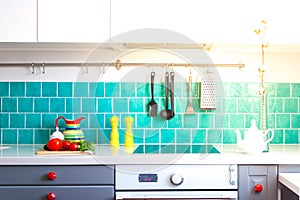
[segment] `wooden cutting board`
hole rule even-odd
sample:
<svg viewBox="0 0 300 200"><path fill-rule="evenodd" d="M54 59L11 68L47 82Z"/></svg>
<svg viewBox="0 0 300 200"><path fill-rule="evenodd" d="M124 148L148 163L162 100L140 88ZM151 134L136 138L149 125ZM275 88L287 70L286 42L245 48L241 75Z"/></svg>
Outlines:
<svg viewBox="0 0 300 200"><path fill-rule="evenodd" d="M39 155L88 155L89 153L89 155L93 152L87 151L51 151L42 149L38 149L40 150L37 150L36 154Z"/></svg>

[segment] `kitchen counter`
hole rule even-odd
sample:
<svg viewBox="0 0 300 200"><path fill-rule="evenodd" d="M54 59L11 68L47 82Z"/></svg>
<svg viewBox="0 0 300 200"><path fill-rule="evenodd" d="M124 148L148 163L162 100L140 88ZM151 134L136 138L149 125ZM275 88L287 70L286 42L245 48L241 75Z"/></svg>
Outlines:
<svg viewBox="0 0 300 200"><path fill-rule="evenodd" d="M126 153L125 149L122 146L119 150L113 149L105 145L97 145L96 147L95 154L77 155L36 155L36 151L42 148L42 145L6 145L10 148L0 150L0 165L86 165L109 164L300 164L299 156L300 154L300 145L270 145L270 151L264 153L253 155L244 154L238 149L236 145L216 145L216 148L222 153L218 154L215 153L209 154L187 153L183 154L158 153L148 154L134 154Z"/></svg>
<svg viewBox="0 0 300 200"><path fill-rule="evenodd" d="M284 185L292 191L299 196L300 196L300 173L279 173L278 177L278 181Z"/></svg>

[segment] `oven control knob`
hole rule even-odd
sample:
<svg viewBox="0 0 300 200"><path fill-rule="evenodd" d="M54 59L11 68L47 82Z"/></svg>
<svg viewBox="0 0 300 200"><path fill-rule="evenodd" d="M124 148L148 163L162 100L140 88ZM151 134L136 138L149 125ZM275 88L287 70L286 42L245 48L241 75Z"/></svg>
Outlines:
<svg viewBox="0 0 300 200"><path fill-rule="evenodd" d="M170 181L172 184L177 186L182 184L184 180L184 178L179 174L172 174L170 178Z"/></svg>

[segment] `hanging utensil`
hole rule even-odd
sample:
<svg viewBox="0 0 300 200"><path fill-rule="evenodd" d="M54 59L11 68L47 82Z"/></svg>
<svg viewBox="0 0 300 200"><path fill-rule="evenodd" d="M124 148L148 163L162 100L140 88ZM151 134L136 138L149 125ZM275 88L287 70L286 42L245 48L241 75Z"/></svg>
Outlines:
<svg viewBox="0 0 300 200"><path fill-rule="evenodd" d="M171 97L171 109L172 113L170 117L170 119L174 117L175 115L174 100L174 72L172 72L170 73L171 77L171 83L170 81L171 86L171 91L170 89Z"/></svg>
<svg viewBox="0 0 300 200"><path fill-rule="evenodd" d="M200 109L205 110L216 110L216 90L215 81L211 78L209 77L208 79L204 80L201 81L201 94Z"/></svg>
<svg viewBox="0 0 300 200"><path fill-rule="evenodd" d="M165 110L162 110L160 114L161 118L167 120L169 120L172 115L172 110L169 109L169 105L168 101L170 100L168 100L169 96L168 98L169 94L169 74L170 73L166 72L165 77L165 86L166 90L165 91L166 95L166 99Z"/></svg>
<svg viewBox="0 0 300 200"><path fill-rule="evenodd" d="M189 89L188 87L189 91L189 103L186 110L186 114L193 114L195 113L194 110L192 103L192 80L191 65L190 67L190 72L188 76L189 76Z"/></svg>
<svg viewBox="0 0 300 200"><path fill-rule="evenodd" d="M152 98L148 105L149 115L149 116L153 117L157 116L157 104L154 99L154 84L155 72L151 72L151 94Z"/></svg>

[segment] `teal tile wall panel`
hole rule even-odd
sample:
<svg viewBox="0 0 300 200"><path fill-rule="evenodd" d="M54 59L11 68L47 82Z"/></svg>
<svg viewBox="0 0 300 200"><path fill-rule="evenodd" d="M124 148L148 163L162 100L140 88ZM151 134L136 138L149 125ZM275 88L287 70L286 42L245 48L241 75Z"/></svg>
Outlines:
<svg viewBox="0 0 300 200"><path fill-rule="evenodd" d="M218 106L217 110L200 110L200 83L193 83L193 106L196 114L185 114L188 103L188 86L186 82L175 82L175 117L165 122L159 115L161 110L165 109L165 89L164 82L155 82L155 100L158 104L158 116L150 117L148 113L148 104L151 99L149 82L140 83L132 82L10 82L0 82L0 119L1 144L42 144L48 141L49 135L55 130L54 120L60 115L73 119L82 116L87 116L81 125L86 132L88 140L101 144L109 144L111 128L110 118L115 115L120 118L119 126L120 142L124 143L124 135L126 131L125 117L130 115L135 119L133 126L134 138L136 143L146 145L145 149L153 151L162 150L162 145L169 144L163 149L173 149L173 152L181 152L185 147L176 148L176 144L182 144L187 145L188 151L193 152L193 148L189 146L208 143L229 144L236 144L236 138L235 129L240 129L242 132L249 128L251 119L256 119L259 125L261 99L257 92L260 83L224 83L218 85ZM275 136L271 144L299 144L298 138L300 127L300 83L267 83L267 127L275 130ZM60 120L59 125L63 132L66 124Z"/></svg>

